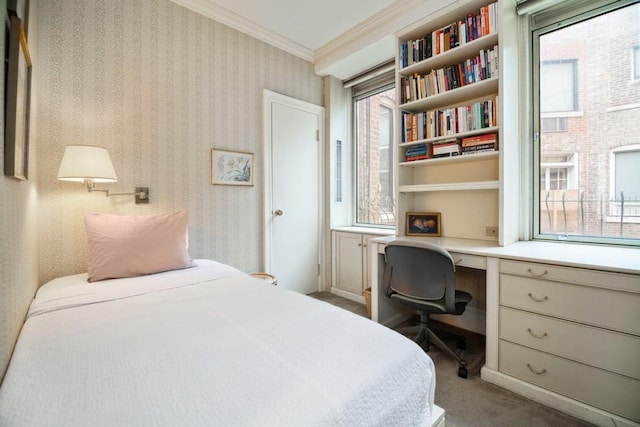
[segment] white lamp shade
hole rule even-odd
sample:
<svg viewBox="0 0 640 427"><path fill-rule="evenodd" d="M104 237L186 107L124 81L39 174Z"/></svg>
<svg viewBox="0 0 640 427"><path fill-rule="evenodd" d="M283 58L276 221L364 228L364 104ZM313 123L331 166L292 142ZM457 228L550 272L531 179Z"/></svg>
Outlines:
<svg viewBox="0 0 640 427"><path fill-rule="evenodd" d="M107 150L101 147L80 145L72 145L66 147L57 176L58 180L83 182L85 180L91 180L98 183L117 182L117 176Z"/></svg>

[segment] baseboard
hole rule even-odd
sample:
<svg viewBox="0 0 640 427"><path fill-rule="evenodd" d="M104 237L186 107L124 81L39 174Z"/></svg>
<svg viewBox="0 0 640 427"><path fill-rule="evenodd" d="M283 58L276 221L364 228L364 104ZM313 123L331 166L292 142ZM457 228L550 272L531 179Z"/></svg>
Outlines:
<svg viewBox="0 0 640 427"><path fill-rule="evenodd" d="M466 330L474 332L482 335L486 335L486 311L473 307L467 307L464 313L460 316L452 315L431 315L431 319Z"/></svg>
<svg viewBox="0 0 640 427"><path fill-rule="evenodd" d="M640 426L639 424L632 421L593 407L526 382L517 379L494 370L483 367L481 370L481 379L497 385L514 392L522 396L567 414L574 417L599 426L636 427Z"/></svg>
<svg viewBox="0 0 640 427"><path fill-rule="evenodd" d="M365 304L365 300L363 295L358 295L333 287L331 287L331 293L358 303Z"/></svg>

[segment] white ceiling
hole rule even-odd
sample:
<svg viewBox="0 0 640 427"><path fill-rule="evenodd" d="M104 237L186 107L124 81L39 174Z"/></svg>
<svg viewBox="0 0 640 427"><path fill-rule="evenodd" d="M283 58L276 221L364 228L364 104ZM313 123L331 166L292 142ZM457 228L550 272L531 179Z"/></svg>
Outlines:
<svg viewBox="0 0 640 427"><path fill-rule="evenodd" d="M312 51L316 50L353 27L362 22L396 1L397 0L264 0L260 1L250 0L207 0L216 5L245 18L263 28L280 35L291 41L295 42Z"/></svg>
<svg viewBox="0 0 640 427"><path fill-rule="evenodd" d="M340 79L346 79L393 58L395 53L394 32L415 21L460 0L249 0L170 0L176 3L275 46L313 63L317 74L322 75L330 74Z"/></svg>

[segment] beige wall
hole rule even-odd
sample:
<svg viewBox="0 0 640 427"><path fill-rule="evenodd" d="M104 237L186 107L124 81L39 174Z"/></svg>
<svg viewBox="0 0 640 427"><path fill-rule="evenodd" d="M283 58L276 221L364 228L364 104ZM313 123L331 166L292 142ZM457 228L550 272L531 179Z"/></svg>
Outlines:
<svg viewBox="0 0 640 427"><path fill-rule="evenodd" d="M193 258L210 258L228 263L248 272L259 269L262 257L262 160L261 108L263 88L319 105L323 104L323 82L313 71L312 64L165 0L39 0L34 7L38 15L37 101L38 156L43 160L39 168L40 282L86 270L86 249L83 214L90 211L145 214L188 208L190 212L190 252ZM78 184L59 182L55 178L64 147L70 144L92 144L106 147L110 151L119 179L111 191L133 191L134 186L150 186L151 201L150 205L134 205L132 197L105 197L102 193L88 194ZM209 151L213 147L256 153L256 185L252 187L211 186Z"/></svg>
<svg viewBox="0 0 640 427"><path fill-rule="evenodd" d="M36 186L37 166L36 151L32 143L30 153L29 181L21 181L4 176L4 169L0 179L0 228L1 232L0 245L0 380L3 376L6 366L11 356L14 344L23 322L29 304L38 286L37 212L38 196ZM7 0L0 0L0 21L5 23ZM0 158L4 159L4 132L0 132ZM0 45L4 58L5 31L0 31ZM5 80L5 68L0 66L0 82ZM0 105L4 106L4 90L0 90ZM0 114L1 129L4 129L4 114Z"/></svg>

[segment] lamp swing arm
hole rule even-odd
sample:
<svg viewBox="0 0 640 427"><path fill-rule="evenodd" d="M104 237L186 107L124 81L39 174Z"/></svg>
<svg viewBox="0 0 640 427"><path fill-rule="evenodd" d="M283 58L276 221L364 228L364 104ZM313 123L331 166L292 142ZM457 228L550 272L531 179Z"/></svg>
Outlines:
<svg viewBox="0 0 640 427"><path fill-rule="evenodd" d="M91 179L86 179L85 181L87 188L88 192L105 192L107 197L113 196L130 195L134 195L137 199L142 200L147 200L149 191L148 187L136 187L135 192L123 192L113 193L108 189L95 188L95 182Z"/></svg>

